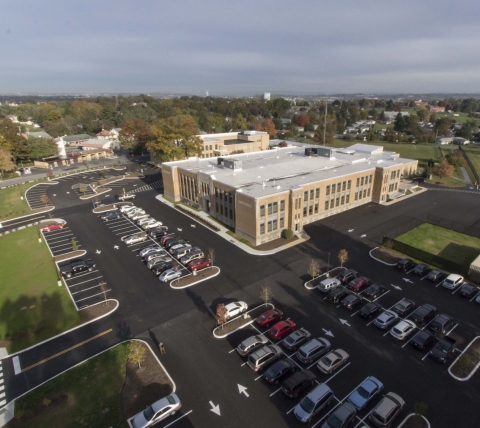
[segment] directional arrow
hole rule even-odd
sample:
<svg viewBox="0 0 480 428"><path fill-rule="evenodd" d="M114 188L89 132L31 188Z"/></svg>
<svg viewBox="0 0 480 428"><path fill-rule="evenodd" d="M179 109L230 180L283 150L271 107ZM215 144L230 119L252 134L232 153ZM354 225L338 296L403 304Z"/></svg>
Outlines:
<svg viewBox="0 0 480 428"><path fill-rule="evenodd" d="M323 327L322 329L325 333L325 334L329 336L334 337L333 333L329 330L324 329Z"/></svg>
<svg viewBox="0 0 480 428"><path fill-rule="evenodd" d="M192 224L191 226L192 228L196 228L196 226Z"/></svg>
<svg viewBox="0 0 480 428"><path fill-rule="evenodd" d="M240 395L241 394L243 393L246 397L249 397L249 394L247 392L247 388L239 384L237 384L239 391Z"/></svg>
<svg viewBox="0 0 480 428"><path fill-rule="evenodd" d="M132 187L136 187L138 185L136 184Z"/></svg>
<svg viewBox="0 0 480 428"><path fill-rule="evenodd" d="M361 239L362 238L366 237L366 234L362 234L364 235L361 235Z"/></svg>
<svg viewBox="0 0 480 428"><path fill-rule="evenodd" d="M402 288L393 284L391 284L391 286L398 290L402 290Z"/></svg>
<svg viewBox="0 0 480 428"><path fill-rule="evenodd" d="M351 326L347 321L343 319L339 319L342 324L349 326Z"/></svg>
<svg viewBox="0 0 480 428"><path fill-rule="evenodd" d="M181 232L183 230L181 228L177 228L177 230Z"/></svg>
<svg viewBox="0 0 480 428"><path fill-rule="evenodd" d="M116 245L115 244L114 249L118 249L117 250L120 248L118 247L120 246Z"/></svg>
<svg viewBox="0 0 480 428"><path fill-rule="evenodd" d="M101 251L100 250L96 250L97 255L98 254L101 254Z"/></svg>
<svg viewBox="0 0 480 428"><path fill-rule="evenodd" d="M104 196L107 198L111 196L109 195Z"/></svg>
<svg viewBox="0 0 480 428"><path fill-rule="evenodd" d="M57 194L53 194L54 198L56 195Z"/></svg>
<svg viewBox="0 0 480 428"><path fill-rule="evenodd" d="M208 409L213 412L219 416L221 416L220 409L219 405L217 405L215 406L211 400L209 403L212 407L211 409Z"/></svg>
<svg viewBox="0 0 480 428"><path fill-rule="evenodd" d="M348 232L353 232L355 230L353 229L349 229Z"/></svg>
<svg viewBox="0 0 480 428"><path fill-rule="evenodd" d="M67 194L71 193L67 191L66 194Z"/></svg>
<svg viewBox="0 0 480 428"><path fill-rule="evenodd" d="M405 282L412 283L414 282L406 278L402 278Z"/></svg>

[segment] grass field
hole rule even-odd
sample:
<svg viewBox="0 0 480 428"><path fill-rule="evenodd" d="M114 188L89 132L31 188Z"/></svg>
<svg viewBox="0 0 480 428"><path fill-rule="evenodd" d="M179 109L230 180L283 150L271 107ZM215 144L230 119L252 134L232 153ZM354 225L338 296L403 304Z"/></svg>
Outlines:
<svg viewBox="0 0 480 428"><path fill-rule="evenodd" d="M472 163L478 176L479 175L480 177L480 146L465 146L467 147L462 147L465 153L468 157Z"/></svg>
<svg viewBox="0 0 480 428"><path fill-rule="evenodd" d="M127 421L122 418L120 392L125 379L128 349L126 344L121 344L113 348L53 379L19 399L15 402L15 417L5 428L29 427L42 428L60 427L64 428L93 427L128 427Z"/></svg>
<svg viewBox="0 0 480 428"><path fill-rule="evenodd" d="M464 123L468 120L473 118L468 118L468 114L459 112L461 113L454 113L459 115L458 116L454 116L454 114L448 113L437 113L437 119L443 118L444 117L448 117L451 121L455 121L457 123Z"/></svg>
<svg viewBox="0 0 480 428"><path fill-rule="evenodd" d="M25 199L25 191L29 188L38 183L26 183L3 189L0 190L0 220L4 220L8 218L12 218L24 215L30 213L30 209ZM23 201L21 198L22 195Z"/></svg>
<svg viewBox="0 0 480 428"><path fill-rule="evenodd" d="M62 332L80 324L80 318L65 288L57 286L57 271L45 242L38 243L38 229L34 226L0 237L0 276L2 285L0 289L0 340L7 348L9 353L18 351Z"/></svg>
<svg viewBox="0 0 480 428"><path fill-rule="evenodd" d="M424 224L409 232L396 238L396 240L427 252L431 254L438 255L446 259L464 266L469 266L474 259L480 254L480 239L461 234L451 230L429 224Z"/></svg>

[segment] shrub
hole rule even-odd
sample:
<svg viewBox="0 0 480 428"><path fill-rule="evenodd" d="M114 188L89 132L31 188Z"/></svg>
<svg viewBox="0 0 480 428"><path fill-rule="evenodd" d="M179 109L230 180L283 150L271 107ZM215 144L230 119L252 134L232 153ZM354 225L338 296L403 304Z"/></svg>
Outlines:
<svg viewBox="0 0 480 428"><path fill-rule="evenodd" d="M294 237L294 233L293 230L289 229L283 229L281 234L282 238L289 240L293 238Z"/></svg>

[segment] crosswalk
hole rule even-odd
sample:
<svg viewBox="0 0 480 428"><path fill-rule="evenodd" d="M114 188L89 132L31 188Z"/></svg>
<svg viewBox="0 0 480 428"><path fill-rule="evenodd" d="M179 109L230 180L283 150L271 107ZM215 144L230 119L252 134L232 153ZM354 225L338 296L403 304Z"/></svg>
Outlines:
<svg viewBox="0 0 480 428"><path fill-rule="evenodd" d="M139 193L140 192L156 189L163 188L163 180L159 180L154 182L135 189L127 192L127 194Z"/></svg>
<svg viewBox="0 0 480 428"><path fill-rule="evenodd" d="M4 384L3 371L2 363L0 360L0 408L4 406L6 403L5 393L4 388L5 388Z"/></svg>

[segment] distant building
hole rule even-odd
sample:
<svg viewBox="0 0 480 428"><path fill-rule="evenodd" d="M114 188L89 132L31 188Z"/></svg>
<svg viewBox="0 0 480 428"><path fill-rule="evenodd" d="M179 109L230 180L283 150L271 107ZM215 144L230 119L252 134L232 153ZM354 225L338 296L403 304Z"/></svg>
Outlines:
<svg viewBox="0 0 480 428"><path fill-rule="evenodd" d="M440 137L436 139L435 144L444 145L450 144L465 145L470 144L470 140L465 139L460 137Z"/></svg>
<svg viewBox="0 0 480 428"><path fill-rule="evenodd" d="M269 93L264 93L263 98L263 100L268 101L271 99L271 94Z"/></svg>
<svg viewBox="0 0 480 428"><path fill-rule="evenodd" d="M5 117L11 121L11 122L15 123L19 123L18 118L16 115L8 115ZM8 103L7 104L8 106Z"/></svg>
<svg viewBox="0 0 480 428"><path fill-rule="evenodd" d="M67 145L74 145L72 146L80 145L93 137L87 134L76 134L78 135L73 135L60 137L61 140Z"/></svg>
<svg viewBox="0 0 480 428"><path fill-rule="evenodd" d="M197 135L202 141L203 144L201 158L208 158L223 155L227 155L233 152L243 151L244 153L248 153L266 150L269 148L269 137L268 133L259 131L243 131L237 132L198 135Z"/></svg>
<svg viewBox="0 0 480 428"><path fill-rule="evenodd" d="M386 120L391 122L395 120L399 112L393 111L385 111L384 113ZM403 111L401 112L400 112L403 117L408 116L411 114L408 112Z"/></svg>
<svg viewBox="0 0 480 428"><path fill-rule="evenodd" d="M114 149L118 147L118 143L109 140L101 139L93 139L93 138L83 142L80 146L82 147L84 151L88 151L98 149Z"/></svg>
<svg viewBox="0 0 480 428"><path fill-rule="evenodd" d="M102 129L102 131L101 132L96 134L97 139L107 140L112 141L118 141L119 132L121 131L121 128L114 128L110 131Z"/></svg>
<svg viewBox="0 0 480 428"><path fill-rule="evenodd" d="M431 113L441 113L445 112L445 107L434 106L430 106L429 109Z"/></svg>
<svg viewBox="0 0 480 428"><path fill-rule="evenodd" d="M429 103L427 101L417 100L419 101L415 101L415 106L422 106L427 107Z"/></svg>

